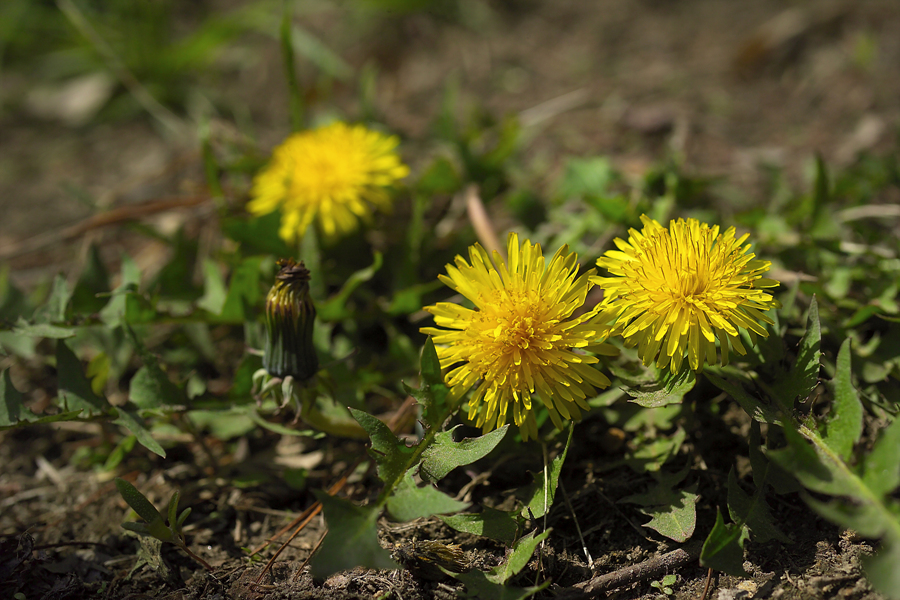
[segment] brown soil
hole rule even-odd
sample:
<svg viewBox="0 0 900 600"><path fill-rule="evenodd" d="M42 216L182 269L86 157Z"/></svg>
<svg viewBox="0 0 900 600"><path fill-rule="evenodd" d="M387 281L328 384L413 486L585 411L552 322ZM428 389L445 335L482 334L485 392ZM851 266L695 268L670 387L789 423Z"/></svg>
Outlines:
<svg viewBox="0 0 900 600"><path fill-rule="evenodd" d="M609 155L626 174L639 175L657 160L674 153L697 173L720 175L749 199L763 192L767 167L781 167L798 186L815 151L839 168L864 150L877 152L893 147L900 109L900 5L890 0L726 3L719 0L610 0L598 5L581 1L497 0L491 3L461 2L457 17L405 16L362 25L335 8L299 20L355 67L376 59L380 72L376 111L414 147L426 139L449 77L459 81L462 117L475 105L499 115L516 111L527 125L523 164L538 173L535 186L552 181L566 155ZM360 443L305 442L291 451L311 468L306 491L294 491L275 475L262 485L243 488L233 485L236 474L279 472L272 463L279 437L262 433L233 447L209 439L206 450L191 442L174 447L166 461L139 453L129 459L127 476L160 507L175 488L191 508L189 546L216 568L210 574L172 547L162 547L163 564L139 566L141 543L121 530L125 509L108 474L81 469L72 462L76 451L100 443L97 426L66 425L0 433L0 586L20 590L26 598L190 599L321 598L454 598L461 585L451 579L432 581L405 570L382 572L356 570L317 583L298 569L324 531L320 518L303 531L256 585L264 563L249 559L243 548L256 548L314 501L308 489L323 488L364 449ZM5 74L0 142L0 253L17 283L27 288L57 271L76 273L88 239L98 242L111 257L125 249L150 266L156 251L115 226L89 227L61 243L57 232L93 213L65 190L76 187L106 209L202 190L202 168L192 143L173 141L146 119L71 128L31 116L25 96L36 82L30 73ZM645 561L678 547L639 527L640 513L616 501L639 490L648 482L625 467L609 468L623 451L599 451L607 426L595 415L580 425L562 477L573 508L557 501L547 523L554 533L514 584L525 586L549 577L554 582L545 597L596 576ZM713 574L709 598L878 598L861 576L859 557L873 550L869 544L815 517L796 495L772 498L776 519L795 541L790 545L750 543L745 565L749 579ZM222 73L209 75L217 100L251 121L260 144L269 148L286 134L286 96L276 43L253 38L240 41L254 61L223 59ZM708 532L721 506L730 459L717 450L741 444L741 417L695 425L688 438L700 494L697 539ZM482 538L459 535L433 519L402 526L384 520L381 534L385 547L424 538L459 543L475 566L487 568L501 561L505 548ZM541 456L516 454L477 465L490 475L469 490L475 504L505 507L526 470L540 470ZM701 598L708 573L692 560L671 570L679 576L673 598ZM656 597L658 574L614 590L609 597L628 599ZM373 476L355 478L343 493L364 502L378 486ZM15 384L37 402L53 382L28 381L26 365ZM356 95L351 82L335 86L333 101L353 112ZM453 496L472 479L458 471L441 484ZM588 567L575 525L577 519L595 563ZM176 223L206 215L202 204L179 214Z"/></svg>

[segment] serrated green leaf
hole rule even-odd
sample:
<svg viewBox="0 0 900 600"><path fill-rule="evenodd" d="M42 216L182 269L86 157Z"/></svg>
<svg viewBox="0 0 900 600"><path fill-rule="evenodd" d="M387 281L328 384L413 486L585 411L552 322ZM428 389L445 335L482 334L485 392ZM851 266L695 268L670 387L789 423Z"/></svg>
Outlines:
<svg viewBox="0 0 900 600"><path fill-rule="evenodd" d="M56 354L60 403L67 411L82 409L84 412L82 416L87 417L109 412L112 408L107 401L97 396L93 391L89 381L84 375L80 361L61 339L57 344Z"/></svg>
<svg viewBox="0 0 900 600"><path fill-rule="evenodd" d="M793 400L798 397L802 399L807 398L817 384L820 367L820 357L821 331L816 298L814 295L810 304L806 331L800 342L797 356L791 369L775 387L778 396L778 400L787 411L793 407Z"/></svg>
<svg viewBox="0 0 900 600"><path fill-rule="evenodd" d="M402 478L408 467L407 463L412 455L413 449L409 448L380 420L364 412L353 408L349 408L350 413L369 435L372 443L369 453L376 462L378 474L387 487L391 487Z"/></svg>
<svg viewBox="0 0 900 600"><path fill-rule="evenodd" d="M841 346L837 360L835 376L832 382L834 393L834 399L828 420L825 425L824 440L828 446L844 460L849 458L862 433L863 419L863 409L856 390L851 383L851 358L850 339L846 339Z"/></svg>
<svg viewBox="0 0 900 600"><path fill-rule="evenodd" d="M893 539L884 542L874 556L863 556L861 560L866 577L873 587L887 598L894 600L900 600L900 558L900 539Z"/></svg>
<svg viewBox="0 0 900 600"><path fill-rule="evenodd" d="M625 459L625 463L637 473L659 471L665 463L678 453L687 436L684 429L680 427L670 436L659 435L649 439L641 439L636 449ZM667 409L656 409L652 412L656 412Z"/></svg>
<svg viewBox="0 0 900 600"><path fill-rule="evenodd" d="M377 506L357 506L346 500L333 497L321 490L312 490L316 497L322 504L328 531L320 549L311 562L312 577L324 578L334 573L356 567L363 567L379 569L395 569L399 566L392 560L389 552L379 545L377 531L377 521L380 510Z"/></svg>
<svg viewBox="0 0 900 600"><path fill-rule="evenodd" d="M741 384L725 379L711 372L708 369L704 371L704 376L714 385L721 390L725 392L740 405L743 410L756 421L772 424L776 424L780 422L775 412L761 401L748 393Z"/></svg>
<svg viewBox="0 0 900 600"><path fill-rule="evenodd" d="M162 521L162 516L152 503L131 483L117 476L114 481L118 491L127 504L143 519L148 523L158 520Z"/></svg>
<svg viewBox="0 0 900 600"><path fill-rule="evenodd" d="M486 537L511 545L515 541L519 528L519 522L516 517L518 511L507 512L483 506L480 513L466 513L449 516L439 516L438 518L453 529L463 532Z"/></svg>
<svg viewBox="0 0 900 600"><path fill-rule="evenodd" d="M434 344L431 337L429 335L423 347L420 365L422 380L427 386L443 384L443 379L441 373L441 367Z"/></svg>
<svg viewBox="0 0 900 600"><path fill-rule="evenodd" d="M550 531L548 530L536 536L534 530L516 541L505 563L494 568L487 572L487 579L492 582L498 584L504 584L512 577L517 574L528 564L535 549L541 542L549 536Z"/></svg>
<svg viewBox="0 0 900 600"><path fill-rule="evenodd" d="M158 408L163 406L180 405L185 403L185 399L181 390L171 382L166 374L162 371L157 358L153 353L149 352L130 326L125 324L125 332L144 365L137 371L129 384L129 399L142 409Z"/></svg>
<svg viewBox="0 0 900 600"><path fill-rule="evenodd" d="M154 439L149 431L144 426L140 417L135 413L124 408L118 408L118 416L112 422L126 428L136 437L139 443L149 450L161 457L165 458L166 452L158 442Z"/></svg>
<svg viewBox="0 0 900 600"><path fill-rule="evenodd" d="M743 569L743 552L744 544L748 537L746 528L735 524L725 524L721 511L717 511L716 522L713 529L705 540L701 552L700 561L701 565L730 575L746 577L750 575Z"/></svg>
<svg viewBox="0 0 900 600"><path fill-rule="evenodd" d="M870 453L863 457L861 467L863 483L879 496L883 496L900 486L900 417L881 432Z"/></svg>
<svg viewBox="0 0 900 600"><path fill-rule="evenodd" d="M150 320L155 316L155 312L138 293L141 277L141 271L137 264L127 255L123 255L121 265L120 285L110 294L109 300L99 313L101 319L108 327L116 327L125 322L135 323Z"/></svg>
<svg viewBox="0 0 900 600"><path fill-rule="evenodd" d="M733 468L729 474L727 485L728 495L728 510L732 520L736 523L747 526L755 541L762 543L774 539L784 543L791 543L790 539L776 527L765 499L765 485L758 486L752 497L746 494L740 486Z"/></svg>
<svg viewBox="0 0 900 600"><path fill-rule="evenodd" d="M453 433L456 428L436 434L434 441L423 453L423 459L420 469L420 475L426 482L435 483L444 477L456 467L473 463L490 453L502 440L509 428L508 424L482 436L475 438L466 438L458 442L453 441Z"/></svg>
<svg viewBox="0 0 900 600"><path fill-rule="evenodd" d="M418 518L460 511L467 508L469 504L454 499L428 484L422 487L417 486L412 476L411 469L403 477L387 501L387 510L395 519L402 522L411 521Z"/></svg>
<svg viewBox="0 0 900 600"><path fill-rule="evenodd" d="M788 472L793 474L805 487L824 494L841 495L851 488L852 484L845 473L831 460L806 441L792 426L785 426L784 433L788 444L785 448L768 451L768 457Z"/></svg>
<svg viewBox="0 0 900 600"><path fill-rule="evenodd" d="M692 371L685 371L675 376L636 388L626 388L625 392L631 397L629 401L646 408L656 408L681 403L685 394L694 388L696 381L696 377Z"/></svg>
<svg viewBox="0 0 900 600"><path fill-rule="evenodd" d="M560 473L573 437L574 423L569 428L569 433L566 444L562 452L553 459L547 467L546 479L547 483L545 488L544 471L534 474L534 482L524 488L521 492L525 506L521 513L524 518L531 518L538 519L548 513L553 503Z"/></svg>
<svg viewBox="0 0 900 600"><path fill-rule="evenodd" d="M696 524L696 504L700 497L696 493L697 485L696 483L686 489L675 491L675 501L665 506L660 505L639 509L644 514L651 517L650 521L642 526L654 530L662 535L677 542L683 542L687 540L693 535Z"/></svg>

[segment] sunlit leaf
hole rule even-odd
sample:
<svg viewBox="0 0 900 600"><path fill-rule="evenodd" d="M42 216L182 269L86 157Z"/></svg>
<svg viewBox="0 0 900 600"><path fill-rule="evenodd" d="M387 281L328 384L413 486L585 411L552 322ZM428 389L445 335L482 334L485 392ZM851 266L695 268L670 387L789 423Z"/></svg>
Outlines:
<svg viewBox="0 0 900 600"><path fill-rule="evenodd" d="M487 574L487 579L492 582L498 584L504 584L511 578L518 573L527 565L531 558L536 547L545 539L549 536L549 530L537 535L533 531L523 536L516 541L505 563L491 569Z"/></svg>
<svg viewBox="0 0 900 600"><path fill-rule="evenodd" d="M438 518L453 529L463 532L486 537L511 545L516 538L519 528L519 522L516 516L519 511L507 512L483 506L480 513L465 513L449 516L439 516Z"/></svg>
<svg viewBox="0 0 900 600"><path fill-rule="evenodd" d="M417 486L409 470L396 487L387 501L387 510L397 521L409 521L423 517L460 511L468 507L468 503L458 501L428 484L421 487Z"/></svg>
<svg viewBox="0 0 900 600"><path fill-rule="evenodd" d="M843 342L838 355L835 376L832 382L834 393L834 399L829 417L825 425L825 431L823 437L828 446L846 461L850 456L856 443L862 434L863 418L863 409L856 390L851 383L851 361L850 338Z"/></svg>
<svg viewBox="0 0 900 600"><path fill-rule="evenodd" d="M509 424L482 436L475 438L466 438L458 442L453 440L453 432L456 428L436 434L434 442L423 452L423 459L419 473L424 480L434 483L440 480L455 468L464 465L470 464L486 456L496 447L507 433Z"/></svg>
<svg viewBox="0 0 900 600"><path fill-rule="evenodd" d="M412 455L412 449L407 447L382 421L364 412L353 408L349 408L352 415L369 435L372 443L369 453L376 462L378 475L389 487L393 485L401 479L409 466L408 462Z"/></svg>
<svg viewBox="0 0 900 600"><path fill-rule="evenodd" d="M817 303L814 295L810 304L806 331L800 342L797 356L791 369L775 387L778 396L778 400L786 410L790 410L796 397L805 399L817 385L820 366L820 357L821 331Z"/></svg>
<svg viewBox="0 0 900 600"><path fill-rule="evenodd" d="M686 393L693 389L696 383L696 378L693 372L689 370L673 377L635 388L626 388L626 393L631 397L630 401L646 408L655 408L680 403Z"/></svg>
<svg viewBox="0 0 900 600"><path fill-rule="evenodd" d="M533 474L534 482L524 488L520 492L525 505L521 513L524 518L541 518L549 511L553 504L560 473L573 437L574 425L570 425L568 437L563 451L559 454L547 465L546 480L545 486L545 471Z"/></svg>

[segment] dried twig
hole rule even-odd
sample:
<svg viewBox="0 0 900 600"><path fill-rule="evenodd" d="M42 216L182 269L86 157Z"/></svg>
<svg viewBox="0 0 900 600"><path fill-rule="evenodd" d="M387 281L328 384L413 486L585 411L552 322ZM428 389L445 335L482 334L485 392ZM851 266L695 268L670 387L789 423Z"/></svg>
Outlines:
<svg viewBox="0 0 900 600"><path fill-rule="evenodd" d="M574 600L584 598L596 598L598 593L618 588L638 582L657 577L685 566L698 560L703 545L699 542L694 542L684 547L646 561L605 574L560 591L558 600Z"/></svg>

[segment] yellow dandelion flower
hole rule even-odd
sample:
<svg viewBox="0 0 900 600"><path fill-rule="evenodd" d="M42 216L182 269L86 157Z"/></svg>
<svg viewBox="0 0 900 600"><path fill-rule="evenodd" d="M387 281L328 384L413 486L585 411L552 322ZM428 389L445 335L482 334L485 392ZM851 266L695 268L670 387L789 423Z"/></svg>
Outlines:
<svg viewBox="0 0 900 600"><path fill-rule="evenodd" d="M469 248L469 262L457 255L455 265L447 265L448 276L440 275L441 280L473 303L474 310L447 301L424 308L433 314L437 327L425 327L420 331L433 337L442 367L450 369L446 376L450 402L456 401L478 383L468 403L468 415L485 433L505 424L510 411L525 440L537 437L534 398L539 397L557 428L563 429L562 419L578 420L589 407L585 399L595 394L595 388L609 386L609 379L591 366L598 358L573 349L584 349L607 354L610 347L599 342L608 328L591 322L595 313L591 311L576 317L572 314L582 306L592 285L589 279L595 272L594 268L577 278L577 255L564 246L552 257L548 267L540 247L527 240L520 246L517 234L510 234L507 247L508 263L495 251L492 264L487 252L478 243Z"/></svg>
<svg viewBox="0 0 900 600"><path fill-rule="evenodd" d="M354 231L362 220L369 220L374 209L386 210L390 208L390 198L386 188L408 175L409 171L395 151L399 139L363 127L337 122L317 129L298 133L291 136L275 149L269 164L254 178L248 210L255 214L268 214L281 207L283 217L279 233L282 238L289 243L302 236L316 217L325 237L341 236Z"/></svg>
<svg viewBox="0 0 900 600"><path fill-rule="evenodd" d="M593 277L592 281L604 290L605 296L598 319L609 324L622 334L629 346L638 345L638 353L646 366L656 359L657 367L679 372L686 356L691 369L700 370L705 363L717 363L716 340L721 350L721 365L728 364L730 347L740 355L747 354L738 332L744 328L755 341L755 335L767 337L768 333L761 323L773 323L762 311L781 306L765 289L779 286L779 282L761 276L771 267L770 261L758 260L749 250L748 233L736 239L734 226L721 234L719 226L711 226L694 219L671 221L668 229L642 214L643 230L629 229L629 240L615 239L618 250L607 251L596 263L610 272L610 277Z"/></svg>

